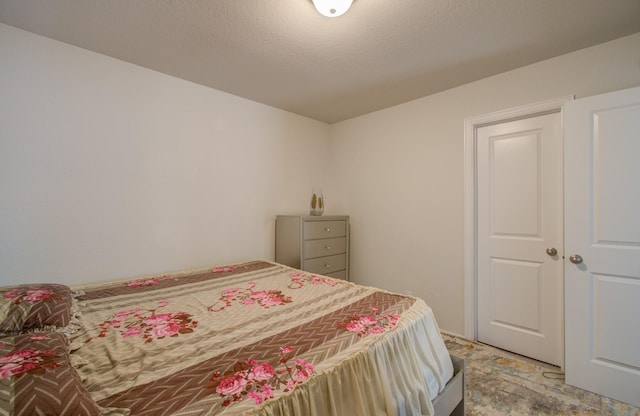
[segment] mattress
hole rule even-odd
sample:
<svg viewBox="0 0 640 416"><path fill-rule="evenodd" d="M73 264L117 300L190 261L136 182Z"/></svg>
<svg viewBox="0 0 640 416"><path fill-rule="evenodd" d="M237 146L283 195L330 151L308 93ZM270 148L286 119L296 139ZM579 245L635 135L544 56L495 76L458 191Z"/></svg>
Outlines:
<svg viewBox="0 0 640 416"><path fill-rule="evenodd" d="M421 299L392 293L302 271L268 261L253 261L244 263L75 288L78 305L79 330L71 336L71 358L89 395L105 414L154 415L345 415L429 415L433 413L431 401L444 387L453 374L453 367L432 311Z"/></svg>

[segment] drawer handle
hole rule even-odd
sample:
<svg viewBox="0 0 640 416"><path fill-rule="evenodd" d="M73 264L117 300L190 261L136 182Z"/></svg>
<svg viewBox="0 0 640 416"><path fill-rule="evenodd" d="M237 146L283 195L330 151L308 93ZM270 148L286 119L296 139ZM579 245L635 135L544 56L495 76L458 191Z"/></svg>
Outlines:
<svg viewBox="0 0 640 416"><path fill-rule="evenodd" d="M331 228L326 228L324 229L326 232L330 232L331 230Z"/></svg>
<svg viewBox="0 0 640 416"><path fill-rule="evenodd" d="M331 246L327 245L323 247L326 249L324 250L330 250L331 248Z"/></svg>
<svg viewBox="0 0 640 416"><path fill-rule="evenodd" d="M329 268L332 266L329 264L325 264L325 266L324 264L325 268Z"/></svg>

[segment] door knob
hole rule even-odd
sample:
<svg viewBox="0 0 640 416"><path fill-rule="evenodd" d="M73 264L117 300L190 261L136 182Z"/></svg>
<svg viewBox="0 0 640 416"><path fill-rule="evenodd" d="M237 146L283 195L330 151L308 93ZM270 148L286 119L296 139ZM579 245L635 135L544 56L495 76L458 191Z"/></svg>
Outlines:
<svg viewBox="0 0 640 416"><path fill-rule="evenodd" d="M557 255L557 251L556 249L552 247L553 248L548 248L547 247L546 252L549 256L553 256L552 257Z"/></svg>
<svg viewBox="0 0 640 416"><path fill-rule="evenodd" d="M580 264L583 262L583 258L578 254L574 254L569 257L569 260L574 264Z"/></svg>

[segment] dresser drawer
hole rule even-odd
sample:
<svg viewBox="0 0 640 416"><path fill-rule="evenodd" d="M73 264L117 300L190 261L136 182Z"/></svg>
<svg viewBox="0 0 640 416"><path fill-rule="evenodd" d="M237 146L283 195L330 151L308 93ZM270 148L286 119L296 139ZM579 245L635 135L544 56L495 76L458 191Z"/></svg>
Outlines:
<svg viewBox="0 0 640 416"><path fill-rule="evenodd" d="M325 273L325 276L333 277L334 278L345 280L347 280L347 275L346 270L340 270L340 271L332 273Z"/></svg>
<svg viewBox="0 0 640 416"><path fill-rule="evenodd" d="M304 240L338 237L345 236L347 228L346 225L346 221L304 221Z"/></svg>
<svg viewBox="0 0 640 416"><path fill-rule="evenodd" d="M304 261L304 270L309 272L323 275L346 269L346 254L340 254L338 255L328 256Z"/></svg>
<svg viewBox="0 0 640 416"><path fill-rule="evenodd" d="M304 258L308 259L345 253L346 251L346 237L340 237L338 238L321 239L313 240L308 240L304 242Z"/></svg>

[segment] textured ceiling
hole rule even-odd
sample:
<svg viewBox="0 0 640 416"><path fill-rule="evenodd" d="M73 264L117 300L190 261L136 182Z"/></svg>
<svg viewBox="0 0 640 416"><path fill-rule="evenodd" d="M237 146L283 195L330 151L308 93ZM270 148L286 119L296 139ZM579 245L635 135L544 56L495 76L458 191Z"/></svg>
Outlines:
<svg viewBox="0 0 640 416"><path fill-rule="evenodd" d="M181 78L325 122L332 123L404 102L502 72L640 31L640 0L355 0L351 9L340 18L326 18L317 13L310 0L0 0L0 22Z"/></svg>

